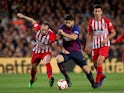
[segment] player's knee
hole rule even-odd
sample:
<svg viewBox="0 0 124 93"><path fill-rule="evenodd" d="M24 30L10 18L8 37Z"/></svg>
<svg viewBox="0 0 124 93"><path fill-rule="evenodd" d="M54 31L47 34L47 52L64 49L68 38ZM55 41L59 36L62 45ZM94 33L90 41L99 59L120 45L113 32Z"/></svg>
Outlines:
<svg viewBox="0 0 124 93"><path fill-rule="evenodd" d="M62 55L58 55L56 58L57 62L60 63L64 61L64 57Z"/></svg>
<svg viewBox="0 0 124 93"><path fill-rule="evenodd" d="M32 70L36 70L37 68L36 67L32 67Z"/></svg>
<svg viewBox="0 0 124 93"><path fill-rule="evenodd" d="M36 70L37 69L37 65L36 64L32 64L32 70Z"/></svg>
<svg viewBox="0 0 124 93"><path fill-rule="evenodd" d="M50 63L51 57L51 55L48 55L44 57L43 61L45 64Z"/></svg>
<svg viewBox="0 0 124 93"><path fill-rule="evenodd" d="M99 56L98 60L97 61L97 65L102 65L103 61L104 63L105 57L103 56Z"/></svg>

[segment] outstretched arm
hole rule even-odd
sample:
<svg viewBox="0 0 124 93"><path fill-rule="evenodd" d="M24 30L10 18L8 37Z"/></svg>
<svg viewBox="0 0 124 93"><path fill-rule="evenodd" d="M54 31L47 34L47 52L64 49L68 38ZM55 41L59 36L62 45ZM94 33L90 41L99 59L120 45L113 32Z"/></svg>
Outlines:
<svg viewBox="0 0 124 93"><path fill-rule="evenodd" d="M26 16L25 15L21 13L17 13L17 15L20 19L21 18L25 19L29 21L33 24L37 23L36 20L33 19L33 18Z"/></svg>
<svg viewBox="0 0 124 93"><path fill-rule="evenodd" d="M115 43L120 43L124 38L124 31L119 37L114 40L113 40L110 42L114 44Z"/></svg>

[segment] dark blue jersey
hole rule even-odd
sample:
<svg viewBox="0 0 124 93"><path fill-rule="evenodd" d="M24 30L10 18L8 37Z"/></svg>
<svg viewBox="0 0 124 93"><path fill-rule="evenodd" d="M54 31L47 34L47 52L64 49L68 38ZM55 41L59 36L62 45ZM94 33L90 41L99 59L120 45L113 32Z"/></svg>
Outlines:
<svg viewBox="0 0 124 93"><path fill-rule="evenodd" d="M72 51L80 51L81 47L79 37L80 30L78 26L76 25L75 25L71 28L67 28L65 24L62 24L60 28L61 29L68 34L69 34L73 33L78 35L78 38L75 40L71 40L68 38L63 36L63 47L67 50L71 52Z"/></svg>

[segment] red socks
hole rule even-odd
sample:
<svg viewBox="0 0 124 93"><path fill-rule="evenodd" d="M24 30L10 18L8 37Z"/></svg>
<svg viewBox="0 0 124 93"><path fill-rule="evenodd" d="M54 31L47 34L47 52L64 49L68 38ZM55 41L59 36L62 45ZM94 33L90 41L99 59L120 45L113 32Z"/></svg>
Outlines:
<svg viewBox="0 0 124 93"><path fill-rule="evenodd" d="M38 71L34 70L31 70L31 81L34 81L35 80L36 72Z"/></svg>
<svg viewBox="0 0 124 93"><path fill-rule="evenodd" d="M46 66L46 70L48 79L50 79L52 75L52 69L50 63L47 63ZM31 70L31 81L33 81L36 79L35 75L36 77L36 72L38 71L35 70Z"/></svg>
<svg viewBox="0 0 124 93"><path fill-rule="evenodd" d="M102 66L98 66L97 69L97 74L96 79L96 83L99 83L101 78L103 77L102 68Z"/></svg>
<svg viewBox="0 0 124 93"><path fill-rule="evenodd" d="M47 63L46 66L46 70L48 79L50 79L52 75L52 69L50 63Z"/></svg>

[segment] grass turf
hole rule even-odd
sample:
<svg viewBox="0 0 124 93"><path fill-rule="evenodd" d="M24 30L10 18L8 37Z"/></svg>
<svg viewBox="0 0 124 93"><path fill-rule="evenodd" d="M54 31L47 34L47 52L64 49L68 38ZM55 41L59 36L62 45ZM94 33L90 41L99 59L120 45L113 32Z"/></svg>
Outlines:
<svg viewBox="0 0 124 93"><path fill-rule="evenodd" d="M91 86L84 73L78 73L80 74L74 73L69 73L70 76L73 84L72 87L71 87L66 90L61 90L57 89L56 84L59 79L63 79L65 78L61 75L63 74L54 74L55 80L54 86L52 88L47 84L49 84L47 78L46 74L37 74L37 80L33 86L33 88L31 89L28 88L29 78L30 80L30 74L0 74L0 93L59 93L57 92L62 93L124 93L124 73L119 74L115 73L111 74L105 74L107 75L107 79L104 82L103 86L97 89L93 89Z"/></svg>

